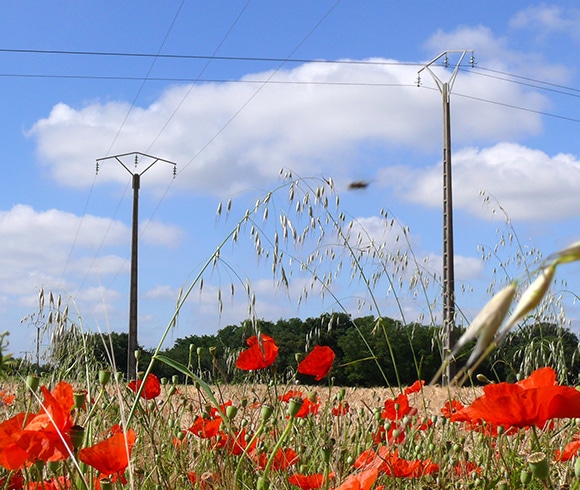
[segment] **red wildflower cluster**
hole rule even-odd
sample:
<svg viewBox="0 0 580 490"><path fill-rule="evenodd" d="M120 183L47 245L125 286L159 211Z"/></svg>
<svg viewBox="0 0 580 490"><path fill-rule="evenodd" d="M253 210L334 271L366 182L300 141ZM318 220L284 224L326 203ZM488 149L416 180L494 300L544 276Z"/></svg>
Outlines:
<svg viewBox="0 0 580 490"><path fill-rule="evenodd" d="M420 478L426 475L437 473L440 467L429 459L425 460L407 460L399 457L398 450L393 450L386 446L380 446L377 451L371 449L367 450L360 454L354 464L355 468L363 469L376 468L382 473L392 477L405 478Z"/></svg>
<svg viewBox="0 0 580 490"><path fill-rule="evenodd" d="M412 417L418 414L417 408L411 406L408 395L414 393L419 392L422 388L424 381L417 381L394 399L387 399L384 403L381 415L382 419L391 420L391 424L385 424L381 425L373 437L373 441L377 444L384 442L401 444L405 439L406 435L406 430L410 428L417 430L425 430L433 423L429 420L423 423L419 423L414 426L406 425L402 423L402 419L407 416Z"/></svg>
<svg viewBox="0 0 580 490"><path fill-rule="evenodd" d="M521 428L534 426L540 428L545 428L548 421L557 418L575 418L580 417L580 392L574 388L565 386L559 386L556 381L556 373L551 367L545 367L535 371L527 378L515 384L507 383L489 384L484 387L484 394L472 402L470 406L461 409L451 415L451 421L457 421L474 422L483 421L496 426L502 426L506 428L515 427Z"/></svg>
<svg viewBox="0 0 580 490"><path fill-rule="evenodd" d="M393 450L386 446L380 446L376 451L372 449L367 450L360 454L353 466L360 471L349 476L336 490L371 490L379 475L383 474L393 478L419 478L439 472L439 466L429 459L425 460L407 460L399 457L398 450ZM381 490L386 487L380 486L374 490Z"/></svg>

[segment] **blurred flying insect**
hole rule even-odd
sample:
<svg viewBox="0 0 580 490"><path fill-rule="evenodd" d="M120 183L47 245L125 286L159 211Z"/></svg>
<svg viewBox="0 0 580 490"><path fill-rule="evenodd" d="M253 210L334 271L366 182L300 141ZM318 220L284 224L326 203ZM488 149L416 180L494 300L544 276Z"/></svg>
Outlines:
<svg viewBox="0 0 580 490"><path fill-rule="evenodd" d="M361 181L355 181L351 182L348 186L348 190L354 190L365 189L371 184L369 183L371 182L359 180Z"/></svg>

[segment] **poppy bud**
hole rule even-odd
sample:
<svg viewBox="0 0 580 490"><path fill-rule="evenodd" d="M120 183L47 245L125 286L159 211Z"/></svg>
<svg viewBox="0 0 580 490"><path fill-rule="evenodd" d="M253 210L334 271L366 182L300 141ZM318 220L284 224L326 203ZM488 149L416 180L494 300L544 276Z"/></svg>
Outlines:
<svg viewBox="0 0 580 490"><path fill-rule="evenodd" d="M160 384L164 386L168 384L168 379L166 377L162 377L161 379L160 377Z"/></svg>
<svg viewBox="0 0 580 490"><path fill-rule="evenodd" d="M296 416L302 407L303 405L303 401L302 399L297 397L292 397L289 402L287 411L289 416L292 418L296 417Z"/></svg>
<svg viewBox="0 0 580 490"><path fill-rule="evenodd" d="M172 384L178 384L179 382L179 376L177 375L173 375L172 378Z"/></svg>
<svg viewBox="0 0 580 490"><path fill-rule="evenodd" d="M521 482L524 486L529 484L531 482L532 478L532 473L529 471L525 469L523 469L520 474L520 480Z"/></svg>
<svg viewBox="0 0 580 490"><path fill-rule="evenodd" d="M101 490L112 490L113 488L113 484L110 478L104 478L99 481Z"/></svg>
<svg viewBox="0 0 580 490"><path fill-rule="evenodd" d="M333 445L331 441L330 443L324 444L321 449L323 457L323 460L325 464L329 464L332 453L332 451Z"/></svg>
<svg viewBox="0 0 580 490"><path fill-rule="evenodd" d="M137 362L138 361L141 359L141 350L137 350L134 352L134 356Z"/></svg>
<svg viewBox="0 0 580 490"><path fill-rule="evenodd" d="M86 392L82 391L81 392L77 392L73 393L74 407L74 408L79 409L83 408L85 406L86 400Z"/></svg>
<svg viewBox="0 0 580 490"><path fill-rule="evenodd" d="M257 483L257 490L267 490L269 489L269 485L265 477L259 477Z"/></svg>
<svg viewBox="0 0 580 490"><path fill-rule="evenodd" d="M49 471L53 473L57 473L60 471L61 465L59 461L50 461L47 463L47 467Z"/></svg>
<svg viewBox="0 0 580 490"><path fill-rule="evenodd" d="M33 392L37 392L35 391L39 388L40 378L37 376L33 375L28 375L26 379L26 384L27 388Z"/></svg>
<svg viewBox="0 0 580 490"><path fill-rule="evenodd" d="M574 473L576 477L576 478L580 478L580 457L579 457L575 459L574 468Z"/></svg>
<svg viewBox="0 0 580 490"><path fill-rule="evenodd" d="M480 382L486 384L492 384L493 382L487 378L484 374L480 373L476 375L476 379Z"/></svg>
<svg viewBox="0 0 580 490"><path fill-rule="evenodd" d="M78 449L82 446L84 438L85 432L85 428L79 425L73 425L70 430L70 437L73 447L76 451Z"/></svg>
<svg viewBox="0 0 580 490"><path fill-rule="evenodd" d="M217 349L217 347L215 346L210 346L209 349L209 351L212 357L216 357Z"/></svg>
<svg viewBox="0 0 580 490"><path fill-rule="evenodd" d="M111 371L105 370L100 370L99 373L99 382L101 386L106 386L109 382L111 378Z"/></svg>
<svg viewBox="0 0 580 490"><path fill-rule="evenodd" d="M545 454L541 452L536 452L529 455L527 459L528 464L531 470L533 475L537 478L541 480L546 480L549 476L549 465Z"/></svg>
<svg viewBox="0 0 580 490"><path fill-rule="evenodd" d="M272 415L274 410L272 406L270 405L264 404L261 409L261 413L262 421L263 422L267 421L271 416Z"/></svg>
<svg viewBox="0 0 580 490"><path fill-rule="evenodd" d="M496 490L508 490L508 483L506 480L503 480L499 481L496 488L498 489Z"/></svg>
<svg viewBox="0 0 580 490"><path fill-rule="evenodd" d="M235 417L238 411L238 409L236 406L230 405L231 406L227 406L225 412L228 419L231 420Z"/></svg>

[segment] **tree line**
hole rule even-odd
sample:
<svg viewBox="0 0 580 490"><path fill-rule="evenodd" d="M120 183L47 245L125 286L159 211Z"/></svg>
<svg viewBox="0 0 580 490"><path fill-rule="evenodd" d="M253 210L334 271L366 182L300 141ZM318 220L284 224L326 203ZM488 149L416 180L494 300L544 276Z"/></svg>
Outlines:
<svg viewBox="0 0 580 490"><path fill-rule="evenodd" d="M325 314L318 317L304 320L296 318L284 319L273 322L263 320L227 326L213 335L190 335L176 340L173 346L164 350L164 355L182 364L209 382L239 382L248 375L235 367L235 362L240 351L246 347L245 340L258 331L271 336L279 347L278 357L267 373L251 373L259 381L268 381L273 375L282 380L289 380L295 377L303 383L312 383L312 379L295 373L299 360L317 344L330 346L337 355L330 375L335 385L369 387L392 385L409 385L418 379L429 381L441 364L440 327L415 324L405 324L393 319L368 316L354 319L345 314ZM559 373L561 382L577 383L580 366L578 362L579 337L570 330L551 323L534 322L513 332L479 368L477 372L494 381L513 381L539 367L550 365ZM126 333L111 333L105 345L100 335L90 334L88 342L96 360L106 366L114 360L117 371L126 372L128 337ZM168 366L158 362L153 366L153 372L160 377L183 376ZM142 369L147 368L153 351L141 348L138 363ZM459 354L457 359L459 366L469 353L472 343ZM457 328L456 335L461 335L463 329Z"/></svg>

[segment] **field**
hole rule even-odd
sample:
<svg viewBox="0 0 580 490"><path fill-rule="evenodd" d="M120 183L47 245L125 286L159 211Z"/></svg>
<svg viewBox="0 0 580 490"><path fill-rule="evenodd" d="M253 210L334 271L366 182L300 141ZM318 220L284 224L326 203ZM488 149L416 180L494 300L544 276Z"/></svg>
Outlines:
<svg viewBox="0 0 580 490"><path fill-rule="evenodd" d="M178 361L162 354L161 348L189 294L200 285L203 272L218 261L220 247L179 299L175 312L139 378L127 383L122 373L101 364L87 347L87 336L72 334L67 315L58 311L52 346L53 359L59 360L44 377L9 369L7 355L0 356L0 370L11 377L1 394L0 437L0 489L164 489L281 490L322 488L328 490L443 489L533 489L580 488L580 391L564 383L567 365L561 373L537 360L551 359L552 345L546 357L529 357L517 383L498 382L470 388L470 377L461 375L447 387L429 386L418 380L410 386L368 389L330 387L336 353L327 345L313 345L283 381L274 368L279 349L276 340L259 331L246 340L248 347L231 358L242 382L235 385L212 384ZM524 278L527 287L519 291L520 279L511 280L481 309L443 360L441 368L466 345L474 345L466 364L472 373L516 325L536 310L541 320L542 301L554 305L548 291L557 267L580 259L580 241L550 256ZM181 373L170 380L157 378L152 366L162 364ZM244 223L270 201L268 197L244 218L228 238L235 241ZM279 261L278 241L273 239L273 270L287 278ZM316 383L316 387L296 384L296 372ZM314 191L324 214L327 208L323 190ZM352 258L356 273L365 278L355 254ZM265 254L253 225L258 254ZM0 348L5 355L5 335L0 334ZM61 304L51 296L48 303L52 306ZM366 342L371 359L378 359ZM393 259L377 254L378 261ZM372 298L374 288L365 282Z"/></svg>

